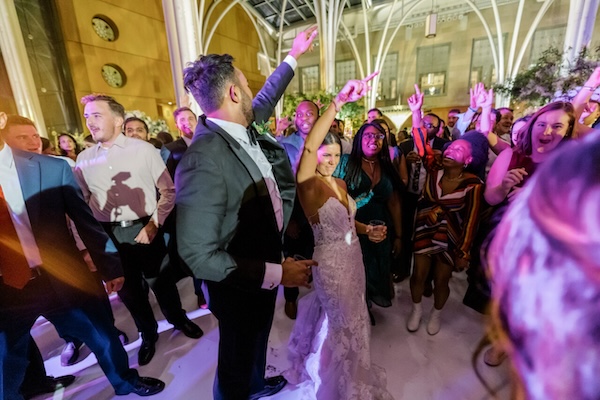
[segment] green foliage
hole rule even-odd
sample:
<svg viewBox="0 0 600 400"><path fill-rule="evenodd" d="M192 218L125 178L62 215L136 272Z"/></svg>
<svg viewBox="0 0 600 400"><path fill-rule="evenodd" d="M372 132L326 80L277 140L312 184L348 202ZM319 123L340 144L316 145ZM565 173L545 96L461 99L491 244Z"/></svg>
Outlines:
<svg viewBox="0 0 600 400"><path fill-rule="evenodd" d="M310 100L316 103L319 108L325 107L329 105L335 96L335 93L330 93L323 91L313 94L286 94L284 97L284 101L282 117L287 117L293 120L295 111L299 103L304 100ZM347 124L350 122L354 132L361 126L364 121L364 116L365 110L363 98L357 102L344 104L337 116Z"/></svg>
<svg viewBox="0 0 600 400"><path fill-rule="evenodd" d="M527 106L538 106L546 104L556 97L564 93L571 92L577 87L582 85L600 63L600 48L596 49L592 54L586 47L581 50L574 62L564 66L565 72L561 68L564 53L556 48L552 47L542 53L539 59L530 67L518 73L514 80L508 80L503 84L495 85L494 89L496 93L511 97L511 103L523 103Z"/></svg>

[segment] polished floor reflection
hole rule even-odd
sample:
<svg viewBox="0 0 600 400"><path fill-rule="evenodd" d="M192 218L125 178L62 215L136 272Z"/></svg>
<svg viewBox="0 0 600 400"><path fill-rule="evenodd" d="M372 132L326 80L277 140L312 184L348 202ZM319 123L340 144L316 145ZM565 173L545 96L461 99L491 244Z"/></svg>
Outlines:
<svg viewBox="0 0 600 400"><path fill-rule="evenodd" d="M372 330L371 348L373 361L387 370L388 389L396 399L419 400L483 400L492 398L477 378L471 364L471 356L483 334L485 318L461 303L466 286L465 274L458 274L451 280L451 296L442 315L442 330L435 336L428 335L423 324L418 332L411 334L405 329L405 319L410 309L408 281L396 285L396 295L392 307L384 309L377 307L373 309L377 324ZM207 310L197 310L191 279L178 283L188 316L204 330L205 334L200 340L188 339L164 320L159 323L160 336L156 355L150 364L139 368L140 374L159 378L167 383L166 390L151 398L159 400L191 399L212 400L212 384L216 366L218 338L217 321ZM63 343L49 323L40 318L32 332L45 358L48 374L55 375L74 374L78 377L72 386L51 396L40 396L35 399L103 400L108 399L138 399L136 395L116 396L92 355L87 356L83 361L71 367L60 367L60 353ZM270 337L268 361L268 373L275 375L288 367L286 345L293 323L283 313L284 298L280 288L274 322ZM132 342L126 346L132 367L137 367L137 351L142 339L135 340L137 333L129 314L118 298L112 298L117 326L127 333ZM509 399L507 362L496 368L487 367L479 357L478 368L488 383L499 390L498 399ZM269 398L275 400L300 400L300 395L289 384L283 391ZM424 299L425 319L431 307L432 299ZM162 319L162 314L154 301L156 317ZM84 346L84 356L90 353Z"/></svg>

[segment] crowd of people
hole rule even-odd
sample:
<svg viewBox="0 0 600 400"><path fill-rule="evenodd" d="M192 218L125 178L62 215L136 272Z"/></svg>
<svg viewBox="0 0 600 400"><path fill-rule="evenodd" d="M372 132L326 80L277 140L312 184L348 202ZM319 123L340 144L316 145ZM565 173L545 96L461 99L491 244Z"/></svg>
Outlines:
<svg viewBox="0 0 600 400"><path fill-rule="evenodd" d="M214 399L257 399L277 393L289 382L298 386L304 399L391 399L384 370L371 362L370 333L376 323L371 307L391 307L395 283L410 277L410 314L406 315L406 330L414 333L421 327L423 297L434 297L425 330L432 336L440 331L453 273L468 270L470 286L463 303L479 311L493 314L496 333L483 359L492 367L510 358L516 371L515 392L524 398L597 398L600 394L598 383L597 326L592 317L598 304L598 251L600 239L597 223L599 138L590 127L597 108L588 100L600 83L600 68L594 71L572 102L555 101L516 121L510 108L493 109L494 93L478 83L471 91L468 110L451 109L445 121L435 113L423 113L424 95L417 86L407 102L413 115L406 132L396 138L394 126L379 109L372 109L352 140L345 137L343 121L335 118L343 105L363 98L375 73L361 80L350 80L324 109L308 99L298 104L294 119L295 130L284 136L258 134L254 125L267 121L294 74L298 58L311 48L317 31L314 27L298 34L288 55L255 96L230 55L203 55L183 70L183 82L205 114L198 116L185 106L173 113L181 137L175 140L165 131L151 139L146 122L136 117L125 118L124 107L110 96L95 93L81 99L89 138L81 145L71 134L60 134L55 144L39 135L30 119L0 112L0 381L3 399L27 399L73 383L75 376L47 377L42 357L29 331L40 315L52 323L65 343L60 362L65 366L79 362L83 343L91 349L116 394L155 395L166 386L157 378L143 377L130 367L124 346L130 339L116 327L107 294L116 292L130 313L142 339L138 354L139 366L152 362L160 335L148 296L151 289L167 321L187 337L200 340L204 333L183 311L176 283L183 278L192 277L199 308L209 308L219 322L219 353L213 393ZM287 346L291 367L281 376L265 377L267 346L279 284L284 286L286 316L296 321ZM300 299L298 287L315 288ZM577 358L560 356L569 350L577 351Z"/></svg>

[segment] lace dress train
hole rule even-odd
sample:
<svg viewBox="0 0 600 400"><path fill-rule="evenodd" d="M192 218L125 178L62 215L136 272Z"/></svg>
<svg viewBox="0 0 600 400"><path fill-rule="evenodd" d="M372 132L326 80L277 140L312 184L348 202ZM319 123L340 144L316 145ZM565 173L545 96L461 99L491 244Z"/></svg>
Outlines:
<svg viewBox="0 0 600 400"><path fill-rule="evenodd" d="M370 326L365 298L366 282L361 250L354 226L354 215L357 209L354 202L349 196L350 214L341 202L331 197L318 211L319 223L313 225L315 248L313 258L320 264L313 269L314 290L300 300L298 316L288 344L289 356L292 366L284 375L291 383L300 386L301 399L344 400L388 400L394 398L386 391L386 378L384 369L371 364L370 349Z"/></svg>

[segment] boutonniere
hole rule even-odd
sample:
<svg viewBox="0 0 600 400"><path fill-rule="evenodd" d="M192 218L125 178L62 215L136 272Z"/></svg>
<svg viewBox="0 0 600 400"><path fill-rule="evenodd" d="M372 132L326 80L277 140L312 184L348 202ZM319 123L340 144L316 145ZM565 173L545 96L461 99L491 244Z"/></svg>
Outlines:
<svg viewBox="0 0 600 400"><path fill-rule="evenodd" d="M268 120L262 123L258 123L255 121L252 123L258 133L261 135L269 134L272 135L270 128L271 122L272 121Z"/></svg>

